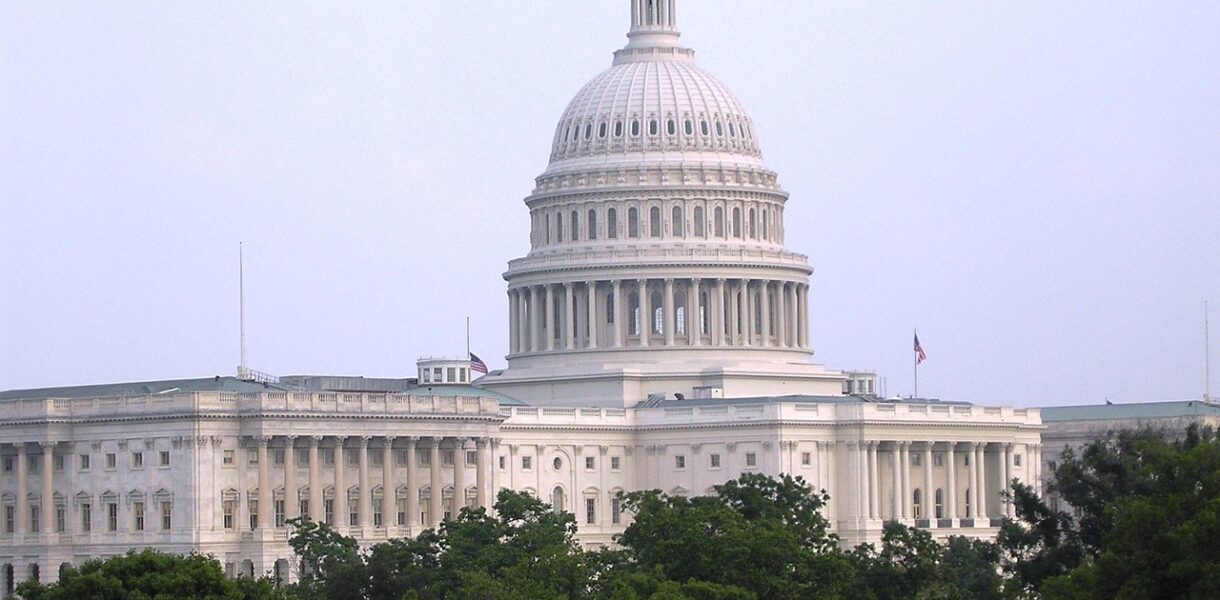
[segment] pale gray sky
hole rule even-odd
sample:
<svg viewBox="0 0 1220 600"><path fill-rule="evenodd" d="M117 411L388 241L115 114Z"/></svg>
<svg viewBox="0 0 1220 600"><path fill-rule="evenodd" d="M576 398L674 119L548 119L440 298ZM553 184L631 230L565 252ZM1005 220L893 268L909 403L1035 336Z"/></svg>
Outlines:
<svg viewBox="0 0 1220 600"><path fill-rule="evenodd" d="M554 125L569 98L625 43L628 2L488 2L235 2L0 3L0 389L229 374L237 362L237 244L246 243L248 363L263 372L410 376L419 355L462 353L464 317L472 316L474 349L497 368L507 347L504 263L528 251L526 196L546 163ZM911 391L911 329L917 326L930 359L920 369L921 393L955 400L1026 405L1198 398L1203 392L1203 300L1220 310L1220 2L981 2L901 3L681 0L679 23L700 64L732 87L753 115L767 161L788 191L787 246L811 257L812 336L818 360L832 367L877 369L893 394ZM1220 348L1214 349L1212 370L1220 381Z"/></svg>

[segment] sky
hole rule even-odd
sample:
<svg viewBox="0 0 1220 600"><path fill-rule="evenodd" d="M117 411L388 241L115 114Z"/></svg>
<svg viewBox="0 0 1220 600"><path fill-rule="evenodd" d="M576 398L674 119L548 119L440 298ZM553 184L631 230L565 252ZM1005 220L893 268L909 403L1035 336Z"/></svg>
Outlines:
<svg viewBox="0 0 1220 600"><path fill-rule="evenodd" d="M267 373L413 376L419 356L462 355L468 315L472 349L497 369L507 348L506 262L529 251L525 197L546 165L554 127L567 102L626 43L627 0L416 2L237 2L0 3L0 389L234 374L239 358L238 245L243 244L247 364ZM916 327L929 359L919 367L920 395L968 402L1028 406L1201 398L1205 388L1204 301L1212 302L1212 395L1220 395L1220 2L853 2L678 0L679 27L701 66L728 84L750 111L768 164L788 192L785 244L811 262L811 340L817 361L832 368L877 370L889 395L912 393L912 333Z"/></svg>

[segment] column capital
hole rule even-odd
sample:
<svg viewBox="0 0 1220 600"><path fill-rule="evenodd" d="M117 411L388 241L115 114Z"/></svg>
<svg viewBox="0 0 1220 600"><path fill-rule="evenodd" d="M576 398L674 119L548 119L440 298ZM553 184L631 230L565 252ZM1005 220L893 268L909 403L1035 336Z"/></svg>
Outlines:
<svg viewBox="0 0 1220 600"><path fill-rule="evenodd" d="M282 436L285 440L286 446L291 447L295 445L295 441L299 436L295 434L290 434Z"/></svg>
<svg viewBox="0 0 1220 600"><path fill-rule="evenodd" d="M44 440L36 443L45 450L50 448L52 451L57 443L57 441Z"/></svg>
<svg viewBox="0 0 1220 600"><path fill-rule="evenodd" d="M259 436L253 436L253 440L258 447L265 447L269 445L271 441L273 436L265 435L261 435Z"/></svg>
<svg viewBox="0 0 1220 600"><path fill-rule="evenodd" d="M367 448L372 436L366 435L356 436L357 446L360 448Z"/></svg>
<svg viewBox="0 0 1220 600"><path fill-rule="evenodd" d="M668 277L664 278L665 285L672 285L674 278L672 277Z"/></svg>
<svg viewBox="0 0 1220 600"><path fill-rule="evenodd" d="M389 435L387 436L381 436L384 441L383 445L387 447L392 447L398 436Z"/></svg>
<svg viewBox="0 0 1220 600"><path fill-rule="evenodd" d="M323 440L325 436L317 435L308 435L309 446L317 446Z"/></svg>
<svg viewBox="0 0 1220 600"><path fill-rule="evenodd" d="M331 436L335 441L336 447L342 447L349 436L341 435L337 435L335 436Z"/></svg>

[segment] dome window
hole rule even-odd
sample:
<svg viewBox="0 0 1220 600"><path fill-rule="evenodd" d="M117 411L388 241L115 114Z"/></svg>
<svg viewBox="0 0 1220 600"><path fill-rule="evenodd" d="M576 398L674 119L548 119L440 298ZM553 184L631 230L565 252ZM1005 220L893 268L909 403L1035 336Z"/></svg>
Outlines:
<svg viewBox="0 0 1220 600"><path fill-rule="evenodd" d="M693 123L689 119L684 121L684 131L687 136L693 135Z"/></svg>
<svg viewBox="0 0 1220 600"><path fill-rule="evenodd" d="M725 237L725 229L724 212L722 207L718 206L714 208L714 232L715 236L721 238Z"/></svg>
<svg viewBox="0 0 1220 600"><path fill-rule="evenodd" d="M700 206L695 206L692 211L693 219L693 235L697 237L705 237L704 209Z"/></svg>
<svg viewBox="0 0 1220 600"><path fill-rule="evenodd" d="M671 136L676 135L676 125L675 121L671 119L667 123L667 134Z"/></svg>
<svg viewBox="0 0 1220 600"><path fill-rule="evenodd" d="M638 209L634 207L628 208L628 238L639 238L639 220Z"/></svg>
<svg viewBox="0 0 1220 600"><path fill-rule="evenodd" d="M724 136L723 135L723 127L721 122L720 121L716 121L715 125L716 131L716 135L720 137Z"/></svg>
<svg viewBox="0 0 1220 600"><path fill-rule="evenodd" d="M603 122L599 124L598 135L599 139L605 139L607 135L607 123Z"/></svg>
<svg viewBox="0 0 1220 600"><path fill-rule="evenodd" d="M597 214L595 210L591 209L588 211L587 228L587 236L589 240L593 241L597 239Z"/></svg>
<svg viewBox="0 0 1220 600"><path fill-rule="evenodd" d="M564 129L561 137L561 141L567 141L569 138L571 130L570 122Z"/></svg>
<svg viewBox="0 0 1220 600"><path fill-rule="evenodd" d="M659 131L659 125L657 119L652 119L649 123L649 135L654 136L658 135Z"/></svg>
<svg viewBox="0 0 1220 600"><path fill-rule="evenodd" d="M586 124L585 129L584 136L585 140L590 140L592 137L592 123Z"/></svg>
<svg viewBox="0 0 1220 600"><path fill-rule="evenodd" d="M650 210L649 218L650 236L654 238L660 238L662 233L661 222L661 212L659 208L654 206Z"/></svg>
<svg viewBox="0 0 1220 600"><path fill-rule="evenodd" d="M623 125L622 121L616 121L614 125L614 137L619 138L623 137Z"/></svg>
<svg viewBox="0 0 1220 600"><path fill-rule="evenodd" d="M701 132L703 136L709 135L709 127L707 122L708 121L704 120L700 122L701 128Z"/></svg>
<svg viewBox="0 0 1220 600"><path fill-rule="evenodd" d="M631 126L631 136L635 137L640 135L640 122L637 120L633 120Z"/></svg>
<svg viewBox="0 0 1220 600"><path fill-rule="evenodd" d="M736 130L734 125L731 121L728 125L728 129L730 137L735 138L736 138Z"/></svg>
<svg viewBox="0 0 1220 600"><path fill-rule="evenodd" d="M671 221L672 235L675 237L685 237L684 226L684 212L682 206L674 206L672 209L672 217Z"/></svg>
<svg viewBox="0 0 1220 600"><path fill-rule="evenodd" d="M607 213L607 238L612 239L617 239L618 235L617 226L617 210L614 208L608 208Z"/></svg>
<svg viewBox="0 0 1220 600"><path fill-rule="evenodd" d="M555 214L556 234L557 242L564 242L564 230L563 217L562 213Z"/></svg>

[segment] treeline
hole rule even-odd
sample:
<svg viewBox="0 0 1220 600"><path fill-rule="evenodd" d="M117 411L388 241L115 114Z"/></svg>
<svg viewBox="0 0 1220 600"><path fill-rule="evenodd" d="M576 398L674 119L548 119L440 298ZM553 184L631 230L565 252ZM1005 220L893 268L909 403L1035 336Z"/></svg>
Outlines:
<svg viewBox="0 0 1220 600"><path fill-rule="evenodd" d="M521 600L653 600L924 599L929 600L1171 598L1220 598L1220 443L1210 431L1192 428L1184 439L1170 442L1151 431L1125 432L1091 444L1078 454L1068 452L1055 472L1054 492L1074 508L1073 514L1052 510L1033 490L1016 482L1012 492L1018 518L1005 523L995 543L955 536L938 543L927 531L889 522L881 543L843 550L822 513L827 497L814 492L801 478L746 475L717 487L717 495L689 498L649 491L626 494L622 504L634 517L613 550L583 551L575 542L575 518L525 494L501 491L493 515L480 508L464 508L459 518L411 539L393 539L364 550L326 525L299 521L290 542L305 567L299 583L276 588L269 580L228 580L212 557L163 555L150 551L88 563L66 572L55 585L23 584L18 591L28 600L151 598L201 598L233 600L409 600L472 599Z"/></svg>

